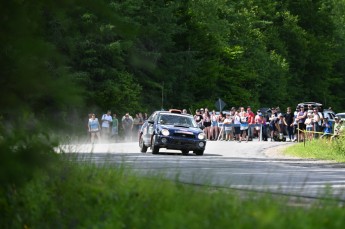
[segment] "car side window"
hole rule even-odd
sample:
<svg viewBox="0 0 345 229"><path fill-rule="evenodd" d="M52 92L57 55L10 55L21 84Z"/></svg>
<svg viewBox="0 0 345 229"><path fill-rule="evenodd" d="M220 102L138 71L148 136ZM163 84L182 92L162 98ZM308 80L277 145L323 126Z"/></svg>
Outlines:
<svg viewBox="0 0 345 229"><path fill-rule="evenodd" d="M157 115L156 113L152 114L148 119L148 121L154 121Z"/></svg>

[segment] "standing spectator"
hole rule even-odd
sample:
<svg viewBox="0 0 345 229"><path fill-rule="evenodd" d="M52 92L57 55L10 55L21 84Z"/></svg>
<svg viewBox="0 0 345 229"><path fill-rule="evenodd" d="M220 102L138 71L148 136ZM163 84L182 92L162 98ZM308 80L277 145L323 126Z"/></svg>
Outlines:
<svg viewBox="0 0 345 229"><path fill-rule="evenodd" d="M199 127L201 127L203 124L203 116L201 114L199 109L197 109L196 112L195 116L194 114L194 119Z"/></svg>
<svg viewBox="0 0 345 229"><path fill-rule="evenodd" d="M218 114L217 116L215 110L213 110L211 114L211 128L210 132L211 136L211 139L216 140L218 137Z"/></svg>
<svg viewBox="0 0 345 229"><path fill-rule="evenodd" d="M182 114L187 114L187 110L185 109L183 109L182 112Z"/></svg>
<svg viewBox="0 0 345 229"><path fill-rule="evenodd" d="M250 106L248 106L247 109L248 125L249 123L248 133L248 137L251 139L253 139L254 131L254 127L250 125L255 124L255 115L252 111Z"/></svg>
<svg viewBox="0 0 345 229"><path fill-rule="evenodd" d="M116 140L114 141L116 142L118 138L118 121L116 113L113 114L112 123L112 133L111 138Z"/></svg>
<svg viewBox="0 0 345 229"><path fill-rule="evenodd" d="M280 112L278 115L278 118L275 124L276 126L276 128L279 134L279 138L280 136L281 135L283 136L285 132L285 128L287 125L287 124L284 117Z"/></svg>
<svg viewBox="0 0 345 229"><path fill-rule="evenodd" d="M320 119L318 123L319 129L316 131L321 132L323 131L323 126L322 125L324 116L323 118L323 116L321 107L317 107L318 113Z"/></svg>
<svg viewBox="0 0 345 229"><path fill-rule="evenodd" d="M271 137L271 141L273 141L274 137L274 134L275 136L277 130L276 126L277 118L277 113L275 108L271 108L272 113L269 119L269 125Z"/></svg>
<svg viewBox="0 0 345 229"><path fill-rule="evenodd" d="M133 122L133 118L128 114L130 113L127 113L123 116L122 121L122 128L124 129L125 137L125 141L131 141L132 139Z"/></svg>
<svg viewBox="0 0 345 229"><path fill-rule="evenodd" d="M305 111L303 105L302 107L301 105L300 110L297 115L296 119L298 126L298 140L300 141L304 141L305 136L304 131L306 130L305 121L305 120L307 116L307 112Z"/></svg>
<svg viewBox="0 0 345 229"><path fill-rule="evenodd" d="M316 140L319 136L320 126L319 127L320 123L320 117L318 112L318 108L316 106L313 110L313 123L314 137Z"/></svg>
<svg viewBox="0 0 345 229"><path fill-rule="evenodd" d="M304 124L306 125L306 140L307 138L310 142L312 140L313 132L312 134L313 128L313 115L312 113L308 113L307 117Z"/></svg>
<svg viewBox="0 0 345 229"><path fill-rule="evenodd" d="M224 138L224 127L223 123L225 119L225 118L222 112L220 112L220 114L218 116L218 121L217 119L218 125L218 130L219 134L217 140L221 140L221 142Z"/></svg>
<svg viewBox="0 0 345 229"><path fill-rule="evenodd" d="M331 140L337 139L342 135L343 135L345 127L342 120L340 120L340 118L336 116L334 119L335 120L334 127L334 134L331 138Z"/></svg>
<svg viewBox="0 0 345 229"><path fill-rule="evenodd" d="M235 114L234 119L233 121L235 125L234 127L235 131L235 135L237 140L240 144L241 141L241 137L240 136L241 132L240 127L241 122L241 118L239 114L239 111L236 111Z"/></svg>
<svg viewBox="0 0 345 229"><path fill-rule="evenodd" d="M246 112L244 111L244 107L241 107L240 110L241 110L240 115L240 132L241 130L240 138L240 142L245 139L246 139L246 142L248 142L248 137L249 139L248 132L249 125L248 122L248 116Z"/></svg>
<svg viewBox="0 0 345 229"><path fill-rule="evenodd" d="M233 122L232 121L230 117L230 114L226 114L226 118L225 118L223 123L224 127L225 137L225 141L231 141L232 139L232 127L229 125Z"/></svg>
<svg viewBox="0 0 345 229"><path fill-rule="evenodd" d="M294 141L293 127L294 123L294 115L292 114L291 107L289 107L287 108L287 112L284 116L285 121L287 125L287 131L289 139L289 141Z"/></svg>
<svg viewBox="0 0 345 229"><path fill-rule="evenodd" d="M232 107L230 111L230 118L233 124L234 120L236 109L235 107ZM234 134L235 129L233 128L232 127L231 133L233 137L234 139L235 137L235 132Z"/></svg>
<svg viewBox="0 0 345 229"><path fill-rule="evenodd" d="M330 137L332 134L332 122L328 120L328 117L325 117L323 121L323 124L322 124L324 132L323 130L323 135L319 138Z"/></svg>
<svg viewBox="0 0 345 229"><path fill-rule="evenodd" d="M256 124L261 126L256 126L255 130L259 140L260 142L260 135L263 133L265 133L266 128L264 127L265 125L266 120L264 118L260 110L259 111L258 109L257 114L255 117L255 124ZM262 130L264 132L261 133L260 131Z"/></svg>
<svg viewBox="0 0 345 229"><path fill-rule="evenodd" d="M110 134L110 129L112 121L111 111L109 109L106 114L103 114L102 118L101 122L102 120L102 138L108 140L109 140Z"/></svg>
<svg viewBox="0 0 345 229"><path fill-rule="evenodd" d="M90 133L91 137L91 143L93 144L95 141L95 136L96 136L99 143L101 139L100 132L101 128L99 123L98 118L96 118L95 114L92 114L90 119L89 120L88 125L88 129Z"/></svg>
<svg viewBox="0 0 345 229"><path fill-rule="evenodd" d="M205 112L203 108L200 108L200 114L203 115L204 115L204 111Z"/></svg>
<svg viewBox="0 0 345 229"><path fill-rule="evenodd" d="M205 108L205 111L203 117L203 124L205 128L204 127L204 132L206 136L206 137L209 141L211 138L211 131L210 133L211 125L211 117L209 112L207 108Z"/></svg>
<svg viewBox="0 0 345 229"><path fill-rule="evenodd" d="M143 118L143 122L145 122L148 118L148 114L146 113L144 113Z"/></svg>
<svg viewBox="0 0 345 229"><path fill-rule="evenodd" d="M138 114L139 120L138 133L140 132L141 128L144 123L144 118L141 112Z"/></svg>
<svg viewBox="0 0 345 229"><path fill-rule="evenodd" d="M298 125L297 120L296 120L298 115L299 109L299 107L297 106L295 111L294 112L294 117L293 128L294 138L294 142L298 140Z"/></svg>
<svg viewBox="0 0 345 229"><path fill-rule="evenodd" d="M313 112L313 110L312 105L308 105L307 108L308 106L307 112L308 114Z"/></svg>

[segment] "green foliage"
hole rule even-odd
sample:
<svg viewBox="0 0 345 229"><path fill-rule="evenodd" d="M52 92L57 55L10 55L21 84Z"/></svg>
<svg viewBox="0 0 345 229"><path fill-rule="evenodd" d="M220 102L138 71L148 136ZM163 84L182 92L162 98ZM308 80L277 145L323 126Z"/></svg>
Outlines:
<svg viewBox="0 0 345 229"><path fill-rule="evenodd" d="M281 2L265 0L261 1L243 0L239 2L196 0L198 1L157 1L137 0L115 1L73 1L58 3L46 0L34 6L29 3L2 3L3 18L1 42L3 51L1 58L3 77L1 81L3 85L17 85L13 87L5 87L8 98L0 100L5 112L10 112L12 104L18 104L20 108L32 109L48 112L54 110L69 109L69 105L84 107L78 96L80 92L76 85L86 90L82 95L87 108L104 111L108 109L116 110L120 113L164 108L179 107L192 107L196 104L201 103L213 110L216 99L221 98L230 106L250 105L254 107L274 105L291 106L304 100L317 101L341 110L344 66L344 34L342 22L344 20L341 9L345 7L342 1L289 1ZM23 93L27 94L23 100Z"/></svg>
<svg viewBox="0 0 345 229"><path fill-rule="evenodd" d="M324 139L309 141L307 141L305 145L303 144L298 144L293 146L286 149L286 154L304 158L313 158L325 160L333 160L336 162L345 162L345 139L343 138L339 138L341 139L336 139L332 141L329 139Z"/></svg>
<svg viewBox="0 0 345 229"><path fill-rule="evenodd" d="M14 1L12 2L4 2L0 4L2 19L0 25L0 48L2 51L0 54L0 67L1 75L0 82L3 87L2 92L4 96L0 99L1 114L9 123L13 120L18 120L18 116L24 113L33 113L37 119L52 121L51 124L56 124L54 119L61 120L63 113L73 107L82 107L81 89L72 81L71 73L66 66L65 58L61 55L52 43L48 42L44 39L44 25L42 16L42 12L45 7L49 8L49 3L46 7L43 2L36 4L32 4L28 2Z"/></svg>
<svg viewBox="0 0 345 229"><path fill-rule="evenodd" d="M260 1L244 0L238 2L197 0L189 1L153 1L142 0L120 1L64 1L60 3L46 0L39 4L15 2L2 4L1 45L3 51L1 58L3 77L1 81L5 87L8 98L0 100L4 112L12 112L12 104L18 104L17 109L22 108L48 112L64 109L68 110L71 105L85 108L82 112L95 112L111 109L119 113L145 111L163 108L190 108L196 106L208 106L213 110L216 99L221 98L230 106L250 105L254 107L275 105L292 106L303 100L319 101L338 110L343 109L344 63L344 32L343 26L344 17L341 10L345 7L341 0L298 1L286 1L280 2L265 0ZM81 95L85 102L80 101L77 95ZM86 90L82 95L78 87ZM24 90L28 96L22 96Z"/></svg>
<svg viewBox="0 0 345 229"><path fill-rule="evenodd" d="M293 207L299 201L291 202L284 198L279 200L265 195L246 195L234 192L203 188L183 185L165 180L158 177L148 179L136 175L128 169L106 165L102 167L86 163L84 165L65 162L61 167L48 175L41 174L15 193L9 206L13 211L13 217L4 218L0 223L1 228L19 228L23 227L34 228L83 228L87 227L100 228L223 228L231 227L242 228L342 228L344 221L344 209L335 203L316 203L305 208Z"/></svg>
<svg viewBox="0 0 345 229"><path fill-rule="evenodd" d="M38 120L31 114L26 114L20 121L20 123L13 123L5 122L2 117L0 120L0 172L0 220L6 222L5 219L9 220L15 218L17 209L13 208L12 203L16 200L19 190L35 177L39 173L49 173L55 164L57 156L53 148L58 146L58 142L50 137L47 128L42 128ZM8 228L5 223L3 228Z"/></svg>

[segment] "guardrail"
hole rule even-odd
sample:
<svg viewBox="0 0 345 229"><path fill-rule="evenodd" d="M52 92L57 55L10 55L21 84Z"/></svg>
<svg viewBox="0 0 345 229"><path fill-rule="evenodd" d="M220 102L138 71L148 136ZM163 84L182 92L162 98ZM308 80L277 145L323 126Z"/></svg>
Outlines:
<svg viewBox="0 0 345 229"><path fill-rule="evenodd" d="M219 140L222 135L224 130L225 130L225 127L240 127L240 124L228 124L218 123L218 127L222 128L220 132L217 140ZM254 127L258 127L256 126L260 127L260 141L262 141L262 128L263 130L262 126L265 125L267 125L267 123L265 124L248 124L248 129Z"/></svg>

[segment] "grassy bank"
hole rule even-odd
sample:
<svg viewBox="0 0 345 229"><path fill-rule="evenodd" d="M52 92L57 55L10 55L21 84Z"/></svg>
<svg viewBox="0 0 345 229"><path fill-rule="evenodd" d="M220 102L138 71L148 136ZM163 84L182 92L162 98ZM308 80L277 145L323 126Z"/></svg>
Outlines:
<svg viewBox="0 0 345 229"><path fill-rule="evenodd" d="M328 139L321 139L309 141L306 141L304 145L304 143L295 144L293 147L288 147L285 151L286 154L303 158L312 158L326 160L333 160L337 162L345 163L345 138L332 141Z"/></svg>
<svg viewBox="0 0 345 229"><path fill-rule="evenodd" d="M265 196L253 196L241 198L235 193L220 191L216 191L198 187L180 185L170 181L165 181L159 178L148 179L137 176L127 169L110 166L97 167L91 164L82 165L65 162L56 167L52 172L38 175L21 189L8 193L7 217L1 220L1 228L190 228L313 228L342 228L345 224L345 211L335 203L315 203L315 206L301 207L294 207L288 204L286 200L280 200Z"/></svg>

